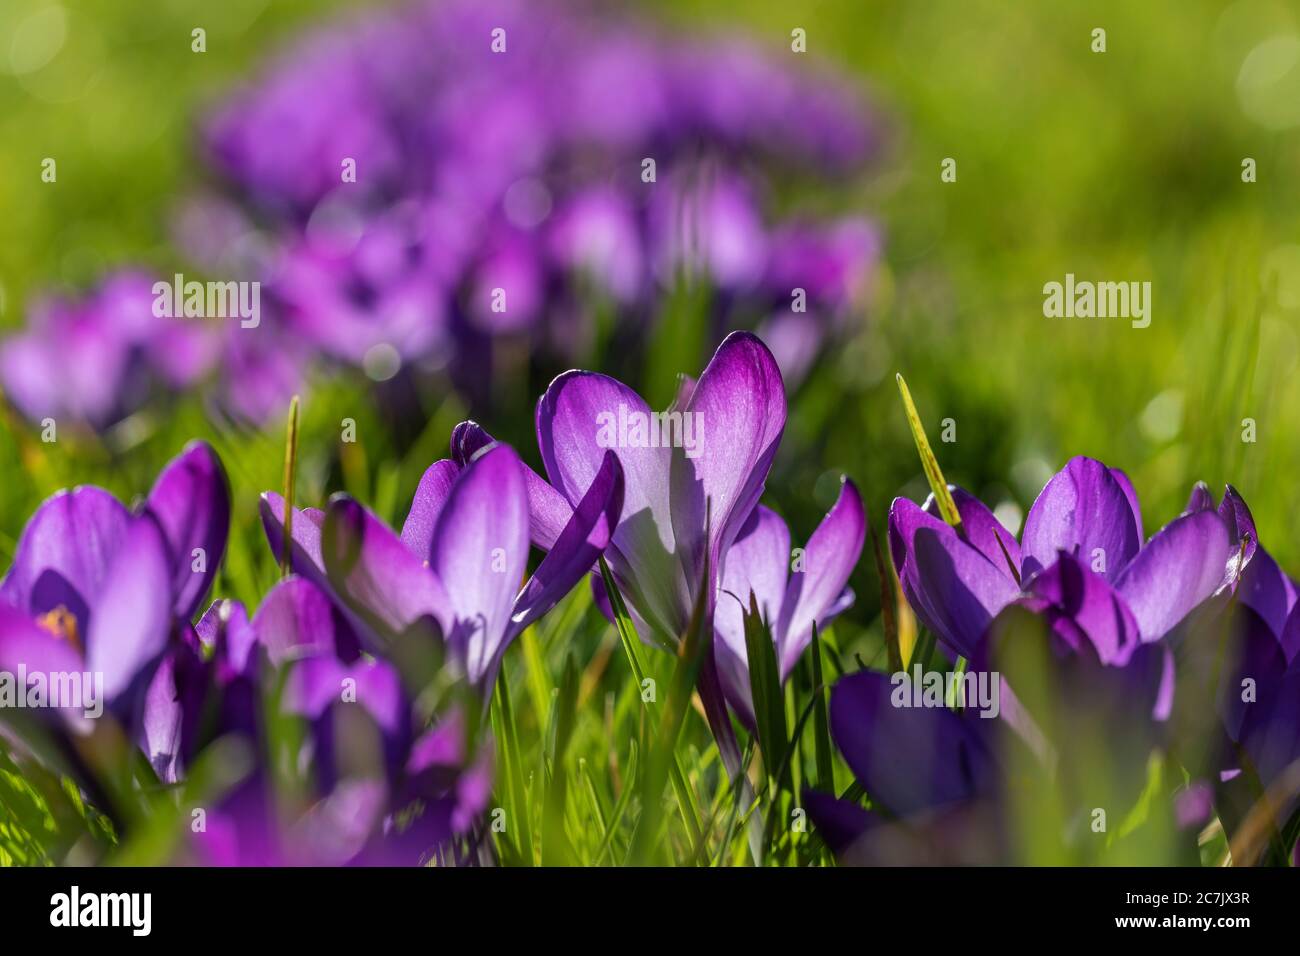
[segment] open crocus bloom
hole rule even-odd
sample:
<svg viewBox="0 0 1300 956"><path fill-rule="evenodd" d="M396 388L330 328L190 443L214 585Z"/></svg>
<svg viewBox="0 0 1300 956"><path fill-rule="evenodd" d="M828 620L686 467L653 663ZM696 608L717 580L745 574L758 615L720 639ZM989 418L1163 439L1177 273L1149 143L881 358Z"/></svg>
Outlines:
<svg viewBox="0 0 1300 956"><path fill-rule="evenodd" d="M776 645L781 681L786 679L811 641L814 621L821 628L853 602L854 594L847 586L848 578L860 555L865 540L866 522L861 498L854 484L845 478L837 500L797 557L791 553L789 528L777 514L761 504L751 514L726 555L715 617L715 655L722 684L730 703L747 723L753 723L744 619L752 595Z"/></svg>
<svg viewBox="0 0 1300 956"><path fill-rule="evenodd" d="M1092 459L1077 457L1049 481L1028 513L1019 544L978 499L957 487L951 490L963 523L960 533L937 517L933 499L922 508L905 499L896 499L891 509L889 534L892 557L906 595L917 616L954 653L971 658L996 614L1022 595L1073 605L1071 616L1101 621L1111 614L1106 608L1125 608L1107 627L1136 630L1136 643L1158 641L1224 582L1233 548L1225 520L1213 510L1192 511L1176 518L1144 544L1138 500L1126 475ZM1079 575L1036 580L1064 554L1077 558ZM1115 648L1128 643L1132 633L1117 636Z"/></svg>
<svg viewBox="0 0 1300 956"><path fill-rule="evenodd" d="M580 499L611 447L615 447L627 482L623 512L606 556L621 591L647 637L661 644L674 644L685 629L701 583L706 553L712 573L706 596L711 608L727 551L756 506L785 427L786 403L780 371L766 346L753 334L738 332L727 336L696 383L687 381L670 413L653 413L641 396L615 379L593 372L569 371L553 381L536 409L538 442L550 482L529 480L529 499L537 535L543 538Z"/></svg>
<svg viewBox="0 0 1300 956"><path fill-rule="evenodd" d="M448 460L433 464L422 479L400 536L352 498L337 495L324 513L296 512L292 527L294 568L332 590L364 633L384 644L423 622L435 621L451 655L477 688L491 688L504 650L518 634L557 603L590 570L608 544L624 502L623 470L613 453L606 454L534 575L519 589L529 552L529 508L522 462L510 447L496 443L481 450L462 469ZM263 498L263 516L273 547L279 549L284 502L269 494Z"/></svg>
<svg viewBox="0 0 1300 956"><path fill-rule="evenodd" d="M105 702L129 722L139 718L138 702L178 623L188 624L188 619L208 591L224 550L228 527L229 494L222 466L209 445L194 443L164 468L141 509L134 514L103 488L85 486L59 492L43 503L31 517L18 543L13 563L0 584L0 670L45 674L47 681L59 675L90 673L101 679Z"/></svg>

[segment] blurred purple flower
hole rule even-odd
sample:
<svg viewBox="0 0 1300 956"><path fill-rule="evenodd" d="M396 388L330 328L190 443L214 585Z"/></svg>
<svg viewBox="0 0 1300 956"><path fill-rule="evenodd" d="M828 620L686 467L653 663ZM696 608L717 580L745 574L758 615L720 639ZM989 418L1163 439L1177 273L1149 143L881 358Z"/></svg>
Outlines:
<svg viewBox="0 0 1300 956"><path fill-rule="evenodd" d="M187 835L185 855L210 865L415 865L453 850L452 841L466 833L485 808L490 786L490 751L476 743L461 711L452 705L428 727L393 664L361 655L349 627L327 594L306 579L290 576L272 588L251 620L240 603L217 601L200 622L191 640L177 646L151 685L145 743L152 763L166 782L178 781L202 750L220 743L229 761L234 746L251 762L242 777L206 811L204 827ZM297 767L306 773L306 791L283 793L273 765L262 757L268 746L267 705L282 682L281 715L306 721Z"/></svg>
<svg viewBox="0 0 1300 956"><path fill-rule="evenodd" d="M194 319L155 317L152 280L138 271L123 271L108 277L83 300L51 299L32 307L26 329L0 343L0 386L21 412L33 421L68 418L102 429L136 410L154 385L176 392L192 386L215 364L219 347L218 331Z"/></svg>

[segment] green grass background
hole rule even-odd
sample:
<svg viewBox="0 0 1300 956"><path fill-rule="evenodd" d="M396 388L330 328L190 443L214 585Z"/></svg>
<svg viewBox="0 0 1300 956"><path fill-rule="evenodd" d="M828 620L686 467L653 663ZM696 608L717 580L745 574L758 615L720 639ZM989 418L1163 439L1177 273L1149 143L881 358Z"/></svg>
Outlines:
<svg viewBox="0 0 1300 956"><path fill-rule="evenodd" d="M645 11L682 32L743 31L783 51L795 26L808 31L807 59L847 69L869 90L889 130L885 153L848 191L805 181L780 190L789 209L866 212L886 229L885 262L857 332L792 397L790 424L766 499L790 519L795 540L804 540L833 499L841 471L858 479L878 530L894 495L924 496L925 484L894 388L893 372L906 375L946 476L997 503L1027 509L1045 478L1077 453L1127 469L1138 489L1149 534L1181 511L1193 480L1235 484L1251 503L1265 544L1293 574L1300 571L1295 477L1300 468L1300 53L1300 8L1280 0L1098 0L887 0L725 5L670 0ZM280 0L67 1L65 41L45 68L16 77L10 67L34 54L20 26L50 2L9 0L0 9L0 329L16 325L40 290L83 287L113 264L171 265L166 220L177 198L205 181L192 147L195 116L303 26L360 3ZM34 428L11 417L0 421L0 567L6 566L27 515L48 493L72 483L100 482L128 499L146 491L158 467L192 436L212 439L230 471L237 507L229 555L216 593L255 602L277 575L255 519L256 494L280 484L281 426L259 433L213 424L194 397L145 415L131 435L104 442L84 435L41 446ZM468 411L454 395L426 393L419 440L399 453L363 384L343 381L314 388L304 406L300 502L320 502L333 490L348 489L399 523L422 469L444 451L449 427ZM607 657L612 632L585 610L585 593L554 618L572 623L566 640L552 621L509 655L517 709L541 751L551 694L571 656L589 683L568 758L607 766L623 721L639 719L627 701L625 661ZM1121 320L1046 319L1041 288L1069 272L1081 279L1152 281L1153 321L1140 331ZM866 553L852 581L860 601L836 629L840 652L879 661L879 583ZM533 460L531 402L557 368L533 367L527 385L484 422ZM647 367L697 372L715 343L662 335L649 345ZM708 734L698 720L688 724L683 750L705 755ZM339 445L340 418L358 419L360 445ZM208 53L190 52L190 29L208 29ZM58 158L58 184L40 182L40 161ZM939 442L939 421L956 420L957 442ZM944 157L957 160L957 182L939 181ZM1258 182L1240 180L1244 157L1257 160ZM1241 421L1256 419L1258 442L1242 443ZM1089 49L1097 26L1108 31L1104 55ZM662 393L663 376L635 384Z"/></svg>

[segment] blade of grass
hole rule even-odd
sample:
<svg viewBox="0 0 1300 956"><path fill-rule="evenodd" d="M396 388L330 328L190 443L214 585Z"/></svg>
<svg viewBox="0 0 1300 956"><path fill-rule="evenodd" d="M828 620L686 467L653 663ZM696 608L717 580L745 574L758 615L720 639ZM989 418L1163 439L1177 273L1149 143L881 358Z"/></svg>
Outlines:
<svg viewBox="0 0 1300 956"><path fill-rule="evenodd" d="M627 610L620 591L605 560L602 556L600 562L601 575L614 612L616 629L636 682L638 696L645 685L645 670L640 654L641 643L636 634L635 626ZM679 802L682 816L687 824L694 845L699 845L704 836L701 826L699 811L693 791L689 785L679 757L675 754L670 772L671 781Z"/></svg>
<svg viewBox="0 0 1300 956"><path fill-rule="evenodd" d="M291 400L286 429L286 437L283 486L284 510L281 562L281 577L286 577L290 574L293 549L292 527L294 511L300 399L295 394Z"/></svg>
<svg viewBox="0 0 1300 956"><path fill-rule="evenodd" d="M925 474L944 520L960 532L962 528L961 518L938 463L932 451L925 433L924 428L905 381L901 373L895 376L904 405L907 418Z"/></svg>

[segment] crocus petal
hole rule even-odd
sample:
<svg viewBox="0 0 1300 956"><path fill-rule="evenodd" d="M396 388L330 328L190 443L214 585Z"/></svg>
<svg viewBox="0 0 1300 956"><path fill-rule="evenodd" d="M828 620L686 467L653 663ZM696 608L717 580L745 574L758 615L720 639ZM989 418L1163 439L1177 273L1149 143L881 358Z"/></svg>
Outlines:
<svg viewBox="0 0 1300 956"><path fill-rule="evenodd" d="M1021 542L1025 578L1055 562L1058 551L1080 554L1089 562L1100 551L1104 556L1106 572L1113 577L1137 554L1142 543L1134 507L1125 488L1103 464L1093 459L1076 456L1048 482L1027 515Z"/></svg>
<svg viewBox="0 0 1300 956"><path fill-rule="evenodd" d="M1001 523L980 499L958 486L949 485L949 489L962 521L963 533L966 541L985 555L994 566L1004 569L1013 579L1020 574L1022 561L1020 545L1015 538ZM932 493L924 503L924 510L937 519L941 518L937 501Z"/></svg>
<svg viewBox="0 0 1300 956"><path fill-rule="evenodd" d="M530 514L530 535L534 544L542 550L550 550L572 515L573 509L569 501L547 481L525 464L524 471ZM451 445L453 459L463 467L475 454L496 441L481 426L471 420L458 424L453 430Z"/></svg>
<svg viewBox="0 0 1300 956"><path fill-rule="evenodd" d="M425 472L418 485L400 536L414 555L423 560L429 556L436 521L449 495L460 468L454 461L443 459L433 463Z"/></svg>
<svg viewBox="0 0 1300 956"><path fill-rule="evenodd" d="M1194 485L1183 513L1190 513L1215 509L1215 504L1213 496L1207 484L1202 481L1198 481Z"/></svg>
<svg viewBox="0 0 1300 956"><path fill-rule="evenodd" d="M831 695L830 726L833 737L853 773L870 797L892 813L902 816L981 796L991 790L995 777L994 762L982 729L975 726L980 717L962 717L947 708L895 706L890 697L905 695L910 704L913 689L910 680L864 670L839 680Z"/></svg>
<svg viewBox="0 0 1300 956"><path fill-rule="evenodd" d="M721 568L721 559L759 500L786 422L786 399L779 367L767 347L750 332L734 332L724 340L694 387L684 413L694 420L695 447L673 449L671 469L673 530L688 581L698 581L707 545L710 567Z"/></svg>
<svg viewBox="0 0 1300 956"><path fill-rule="evenodd" d="M1239 492L1231 485L1227 485L1218 512L1227 527L1230 541L1240 543L1246 539L1246 548L1243 558L1249 561L1258 542L1258 536L1255 523L1249 508Z"/></svg>
<svg viewBox="0 0 1300 956"><path fill-rule="evenodd" d="M321 551L333 591L356 613L382 634L397 635L423 616L431 614L446 626L448 600L439 582L424 563L411 552L396 534L357 502L345 496L335 496L328 507L320 539Z"/></svg>
<svg viewBox="0 0 1300 956"><path fill-rule="evenodd" d="M817 832L830 850L837 856L844 852L864 833L877 822L878 818L856 803L806 788L802 795L802 802Z"/></svg>
<svg viewBox="0 0 1300 956"><path fill-rule="evenodd" d="M430 555L430 567L447 594L449 618L442 621L447 639L459 651L471 681L476 682L485 676L506 637L516 589L526 567L529 547L529 521L522 467L516 454L509 446L497 444L472 460L457 480L435 526Z"/></svg>
<svg viewBox="0 0 1300 956"><path fill-rule="evenodd" d="M676 550L669 499L670 449L620 441L619 422L641 415L649 423L650 409L639 395L618 381L597 373L570 371L553 381L537 407L537 432L540 451L551 483L571 502L577 501L590 485L603 460L606 445L616 446L624 477L624 507L609 558L630 603L635 603L648 623L669 638L675 638L684 626L689 594L674 556Z"/></svg>
<svg viewBox="0 0 1300 956"><path fill-rule="evenodd" d="M1292 610L1281 633L1281 644L1288 663L1292 665L1300 654L1300 602Z"/></svg>
<svg viewBox="0 0 1300 956"><path fill-rule="evenodd" d="M715 650L721 682L729 700L742 718L752 723L744 618L750 607L751 596L756 601L762 618L769 623L775 641L787 584L790 564L790 533L783 519L765 506L759 505L751 514L727 554L714 616Z"/></svg>
<svg viewBox="0 0 1300 956"><path fill-rule="evenodd" d="M131 519L128 510L107 491L92 485L56 493L44 502L31 517L20 538L11 567L0 586L0 601L37 616L62 606L84 626L94 596L99 590Z"/></svg>
<svg viewBox="0 0 1300 956"><path fill-rule="evenodd" d="M146 506L159 520L174 558L173 585L176 592L175 614L178 618L189 620L200 605L211 587L225 549L230 519L230 491L225 471L214 450L206 442L194 442L163 469L148 496Z"/></svg>
<svg viewBox="0 0 1300 956"><path fill-rule="evenodd" d="M306 656L335 653L335 642L333 609L329 598L312 582L302 577L292 576L279 582L269 591L252 619L251 625L256 640L265 648L270 662L277 665Z"/></svg>
<svg viewBox="0 0 1300 956"><path fill-rule="evenodd" d="M10 675L16 674L20 665L24 666L28 673L58 674L78 673L86 670L81 655L71 642L59 638L40 626L26 612L0 603L0 671Z"/></svg>
<svg viewBox="0 0 1300 956"><path fill-rule="evenodd" d="M811 640L814 620L820 628L828 622L828 614L844 592L848 579L861 554L866 534L866 517L860 495L852 481L844 479L838 499L807 542L800 571L797 566L790 577L781 612L782 624L778 630L779 656L782 678L786 678Z"/></svg>
<svg viewBox="0 0 1300 956"><path fill-rule="evenodd" d="M141 676L152 677L152 668L164 651L172 627L173 589L173 566L165 535L157 519L146 512L131 521L119 547L111 557L107 575L94 601L86 637L86 653L89 670L104 673L104 693L110 701L125 693Z"/></svg>
<svg viewBox="0 0 1300 956"><path fill-rule="evenodd" d="M1139 627L1131 610L1104 578L1085 567L1078 557L1062 552L1057 562L1031 579L1027 588L1030 594L1047 602L1053 612L1069 619L1079 626L1091 642L1102 663L1123 663L1139 642Z"/></svg>
<svg viewBox="0 0 1300 956"><path fill-rule="evenodd" d="M310 510L300 511L295 508L292 525L291 566L294 572L310 578L325 580L325 566L321 552L321 530L323 522L323 514L317 511L314 517ZM262 494L259 503L259 511L266 537L277 562L282 560L284 533L284 499L277 493L268 491Z"/></svg>
<svg viewBox="0 0 1300 956"><path fill-rule="evenodd" d="M515 600L507 642L556 604L590 571L611 540L622 510L623 474L617 456L610 450L595 479L552 548Z"/></svg>
<svg viewBox="0 0 1300 956"><path fill-rule="evenodd" d="M1118 468L1109 468L1110 474L1120 486L1129 502L1137 530L1139 542L1146 539L1143 531L1144 525L1138 498L1136 491L1127 473Z"/></svg>
<svg viewBox="0 0 1300 956"><path fill-rule="evenodd" d="M1115 588L1134 613L1144 642L1159 640L1189 612L1216 589L1223 580L1231 549L1225 524L1215 511L1203 511L1180 516L1156 534L1116 579Z"/></svg>
<svg viewBox="0 0 1300 956"><path fill-rule="evenodd" d="M1238 599L1252 608L1266 621L1273 633L1281 639L1288 618L1295 604L1295 594L1288 577L1264 548L1256 546L1240 574L1236 589Z"/></svg>
<svg viewBox="0 0 1300 956"><path fill-rule="evenodd" d="M937 522L938 526L915 526L910 554L904 565L903 589L919 618L956 652L969 658L977 648L988 625L999 611L1018 596L1019 590L1012 579L993 564L979 551L962 541L949 526Z"/></svg>

